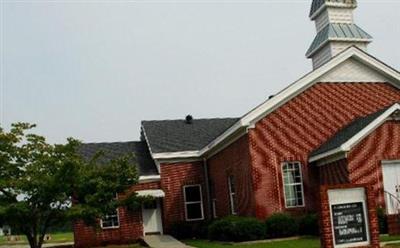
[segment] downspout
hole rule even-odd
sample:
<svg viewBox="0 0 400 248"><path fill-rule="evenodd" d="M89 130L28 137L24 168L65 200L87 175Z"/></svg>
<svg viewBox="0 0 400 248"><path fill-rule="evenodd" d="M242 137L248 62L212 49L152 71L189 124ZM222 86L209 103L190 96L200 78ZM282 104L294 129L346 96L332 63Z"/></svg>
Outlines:
<svg viewBox="0 0 400 248"><path fill-rule="evenodd" d="M212 202L210 188L209 174L208 169L207 159L205 158L203 158L203 166L204 170L205 184L207 199L208 204L207 213L208 219L211 219L212 217L211 211L212 207Z"/></svg>

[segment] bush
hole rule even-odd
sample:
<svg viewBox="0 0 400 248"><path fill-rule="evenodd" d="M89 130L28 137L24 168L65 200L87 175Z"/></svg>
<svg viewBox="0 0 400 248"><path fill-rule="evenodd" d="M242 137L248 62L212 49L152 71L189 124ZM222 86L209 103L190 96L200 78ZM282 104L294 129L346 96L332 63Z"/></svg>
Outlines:
<svg viewBox="0 0 400 248"><path fill-rule="evenodd" d="M176 222L171 225L170 230L170 234L176 238L179 239L189 239L193 238L192 235L192 227L189 222L181 221L180 222Z"/></svg>
<svg viewBox="0 0 400 248"><path fill-rule="evenodd" d="M306 214L298 218L298 222L299 232L300 235L308 235L317 236L320 234L319 231L319 222L318 215L316 214Z"/></svg>
<svg viewBox="0 0 400 248"><path fill-rule="evenodd" d="M219 220L214 221L208 228L209 240L232 241L237 242L246 241L257 240L265 238L265 225L260 221L254 218L230 216Z"/></svg>
<svg viewBox="0 0 400 248"><path fill-rule="evenodd" d="M183 239L202 238L207 238L208 230L208 226L209 222L205 221L192 222L180 221L176 222L171 225L170 234L173 236L178 239Z"/></svg>
<svg viewBox="0 0 400 248"><path fill-rule="evenodd" d="M388 233L388 229L387 216L385 213L385 209L383 208L378 208L377 211L378 222L379 226L379 230L380 234L386 234Z"/></svg>
<svg viewBox="0 0 400 248"><path fill-rule="evenodd" d="M267 237L272 238L277 238L293 236L297 234L298 232L298 224L293 217L288 214L284 213L278 213L270 216L265 222L266 228Z"/></svg>

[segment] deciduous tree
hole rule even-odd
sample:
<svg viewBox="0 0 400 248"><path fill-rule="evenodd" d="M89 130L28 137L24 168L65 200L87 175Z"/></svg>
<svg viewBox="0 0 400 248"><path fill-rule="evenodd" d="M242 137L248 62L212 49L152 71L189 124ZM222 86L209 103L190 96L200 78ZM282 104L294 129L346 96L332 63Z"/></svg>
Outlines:
<svg viewBox="0 0 400 248"><path fill-rule="evenodd" d="M99 162L103 154L99 153L90 160L83 159L78 152L81 143L75 139L69 138L65 144L49 144L44 137L30 132L36 126L26 123L17 123L12 125L8 132L0 128L0 222L6 223L26 236L32 248L41 248L47 231L52 227L63 224L67 221L80 219L89 224L96 225L98 219L119 206L127 205L130 209L139 207L141 199L133 193L128 193L123 200L115 198L116 193L127 192L127 189L138 182L137 170L132 158L127 156L110 161L105 164Z"/></svg>

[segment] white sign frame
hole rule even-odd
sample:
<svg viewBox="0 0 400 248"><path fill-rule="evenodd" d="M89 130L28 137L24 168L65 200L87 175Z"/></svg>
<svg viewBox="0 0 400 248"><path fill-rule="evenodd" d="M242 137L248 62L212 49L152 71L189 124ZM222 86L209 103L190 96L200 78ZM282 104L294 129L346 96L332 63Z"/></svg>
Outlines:
<svg viewBox="0 0 400 248"><path fill-rule="evenodd" d="M367 205L366 192L365 188L361 187L355 187L357 188L337 189L331 189L327 191L328 195L330 211L331 227L334 246L336 248L345 248L352 247L367 246L371 244L369 224L369 217L367 209ZM347 244L343 244L337 245L335 236L333 220L332 209L332 205L353 203L357 202L362 202L365 219L365 225L367 241L360 242Z"/></svg>

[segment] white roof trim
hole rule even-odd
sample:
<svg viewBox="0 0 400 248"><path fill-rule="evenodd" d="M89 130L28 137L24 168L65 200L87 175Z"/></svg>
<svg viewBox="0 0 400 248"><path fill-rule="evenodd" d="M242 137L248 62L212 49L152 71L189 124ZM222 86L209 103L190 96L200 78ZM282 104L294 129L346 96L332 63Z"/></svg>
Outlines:
<svg viewBox="0 0 400 248"><path fill-rule="evenodd" d="M161 198L165 197L165 192L163 190L159 189L154 189L150 190L142 190L136 191L137 195L140 196L149 196L157 198Z"/></svg>
<svg viewBox="0 0 400 248"><path fill-rule="evenodd" d="M396 103L389 108L383 113L368 125L344 143L339 147L318 155L314 156L309 159L309 162L314 162L337 154L341 152L347 152L367 136L371 133L378 127L384 123L395 111L400 110L400 104Z"/></svg>
<svg viewBox="0 0 400 248"><path fill-rule="evenodd" d="M162 178L161 177L160 175L151 175L147 176L140 176L139 179L139 183L147 182L152 181L158 181Z"/></svg>
<svg viewBox="0 0 400 248"><path fill-rule="evenodd" d="M223 133L218 137L212 141L205 147L199 151L191 151L167 153L156 153L152 155L155 160L160 159L183 158L201 157L207 152L219 145L219 144L242 128L246 128L254 124L261 119L306 89L317 83L319 78L343 62L350 58L353 58L365 64L383 75L394 82L391 82L395 87L400 88L400 73L369 54L354 46L345 50L334 57L329 61L320 67L309 73L304 76L290 85L270 99L261 104L246 114L230 128Z"/></svg>
<svg viewBox="0 0 400 248"><path fill-rule="evenodd" d="M172 152L158 153L154 153L153 155L153 159L157 160L162 159L182 158L188 158L199 157L201 156L200 151L183 151L181 152Z"/></svg>
<svg viewBox="0 0 400 248"><path fill-rule="evenodd" d="M397 103L393 105L367 126L350 139L341 146L342 151L351 151L349 150L360 141L363 139L378 127L383 124L388 117L397 110L400 110L400 105Z"/></svg>
<svg viewBox="0 0 400 248"><path fill-rule="evenodd" d="M309 160L309 162L314 162L327 157L332 156L341 152L343 152L340 148L336 148L336 149L331 150L324 153L320 154L316 156L311 157Z"/></svg>

